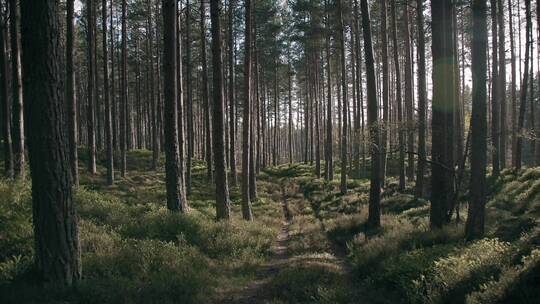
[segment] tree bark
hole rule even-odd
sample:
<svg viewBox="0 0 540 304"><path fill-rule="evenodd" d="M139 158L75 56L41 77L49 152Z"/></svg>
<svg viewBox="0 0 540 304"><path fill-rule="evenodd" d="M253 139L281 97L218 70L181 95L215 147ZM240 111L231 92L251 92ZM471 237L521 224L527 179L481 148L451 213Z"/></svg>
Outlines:
<svg viewBox="0 0 540 304"><path fill-rule="evenodd" d="M235 87L236 83L235 66L235 48L234 37L235 39L234 30L234 11L236 3L235 0L230 0L229 3L228 11L229 49L228 67L229 69L229 101L230 105L229 110L229 130L230 136L229 145L230 143L229 152L230 158L229 163L230 167L231 183L233 186L237 186L236 153L236 108Z"/></svg>
<svg viewBox="0 0 540 304"><path fill-rule="evenodd" d="M388 25L387 18L387 0L381 0L381 31L380 36L381 40L382 86L382 95L383 117L382 127L380 131L381 135L381 152L380 156L381 160L381 185L384 187L386 176L387 157L388 141L389 117L389 77L388 54L388 38L387 29Z"/></svg>
<svg viewBox="0 0 540 304"><path fill-rule="evenodd" d="M103 61L103 67L104 73L103 77L104 85L104 92L103 92L105 103L105 135L107 159L107 184L112 185L114 181L114 161L112 135L112 121L111 104L109 86L109 69L108 56L107 33L107 0L102 0L102 25Z"/></svg>
<svg viewBox="0 0 540 304"><path fill-rule="evenodd" d="M374 61L369 9L367 0L361 0L362 30L363 28L364 48L366 69L368 108L368 120L371 145L370 149L371 159L370 187L368 225L371 227L379 227L381 214L380 209L380 194L381 190L380 171L380 151L379 128L378 107L376 85Z"/></svg>
<svg viewBox="0 0 540 304"><path fill-rule="evenodd" d="M68 141L66 130L63 80L64 78L62 49L60 41L60 27L58 1L21 1L21 24L24 73L24 98L28 101L25 106L26 124L28 131L28 143L31 175L32 179L32 196L35 250L35 260L38 272L44 281L67 286L74 284L81 276L81 261L77 222L73 200Z"/></svg>
<svg viewBox="0 0 540 304"><path fill-rule="evenodd" d="M399 152L399 187L400 191L405 191L405 148L403 124L403 104L401 88L401 73L400 68L398 47L396 13L396 0L392 0L391 6L392 22L392 30L394 64L396 80L396 90L397 120L397 125ZM424 5L420 1L418 5L420 6ZM419 43L419 53L420 51L420 41ZM423 39L423 37L419 37L419 39ZM423 14L418 16L423 17ZM420 70L420 63L419 68Z"/></svg>
<svg viewBox="0 0 540 304"><path fill-rule="evenodd" d="M453 195L453 150L454 138L453 134L454 114L454 67L453 26L452 13L454 4L452 0L431 1L433 40L432 44L433 72L432 141L432 164L430 224L432 228L441 228L447 221L447 212L451 203L450 199Z"/></svg>
<svg viewBox="0 0 540 304"><path fill-rule="evenodd" d="M250 125L251 83L251 58L252 54L251 49L252 27L251 12L253 8L251 0L245 0L245 51L244 74L244 99L243 110L242 155L242 212L244 220L252 221L253 217L251 207L251 202L249 188L249 166L250 142Z"/></svg>
<svg viewBox="0 0 540 304"><path fill-rule="evenodd" d="M328 33L325 36L325 47L327 86L327 109L326 113L327 117L326 128L326 135L325 158L325 180L333 180L333 147L332 108L333 104L332 99L332 86L331 77L332 73L331 69L330 48L330 13L326 13L326 18L325 27ZM325 0L325 8L328 8L327 0Z"/></svg>
<svg viewBox="0 0 540 304"><path fill-rule="evenodd" d="M11 74L12 106L11 112L12 116L11 122L12 126L11 132L12 136L14 163L14 177L19 178L24 178L25 161L24 152L25 143L24 142L24 126L23 103L22 71L21 66L20 35L20 9L18 0L9 0L10 35L11 59Z"/></svg>
<svg viewBox="0 0 540 304"><path fill-rule="evenodd" d="M202 99L204 110L205 122L205 151L206 153L205 158L207 165L207 180L211 182L213 169L212 158L212 152L211 125L209 97L207 63L206 42L205 9L204 0L201 0L200 9L200 19L201 41L201 54L202 76ZM191 189L191 165L193 154L193 144L191 144L191 150L187 152L190 153L188 157L188 189Z"/></svg>
<svg viewBox="0 0 540 304"><path fill-rule="evenodd" d="M470 188L471 202L468 211L468 216L466 226L466 238L473 239L481 238L484 234L484 228L486 193L487 133L487 113L486 105L487 101L486 82L487 63L486 52L488 42L486 12L487 9L486 0L473 0L472 8L473 14L473 28L474 28L472 40L472 61L473 99L471 123L472 140L471 155L471 179Z"/></svg>
<svg viewBox="0 0 540 304"><path fill-rule="evenodd" d="M178 134L177 81L177 56L176 52L177 46L177 5L175 0L162 0L163 36L164 47L163 51L164 93L164 103L165 107L164 116L165 146L165 151L166 163L165 167L167 200L167 206L169 210L174 211L187 212L188 208L187 201L183 200L181 181L182 177L180 169L179 140Z"/></svg>
<svg viewBox="0 0 540 304"><path fill-rule="evenodd" d="M95 0L88 0L86 9L87 13L87 26L88 64L87 68L88 72L87 87L87 118L88 164L88 170L90 174L96 174L96 150L95 117L96 91L96 73L95 38L96 30L95 32L96 15Z"/></svg>
<svg viewBox="0 0 540 304"><path fill-rule="evenodd" d="M122 43L121 74L122 74L121 87L120 117L120 166L121 176L124 177L126 176L126 168L127 128L127 118L128 88L127 58L127 0L122 0Z"/></svg>
<svg viewBox="0 0 540 304"><path fill-rule="evenodd" d="M521 83L520 96L519 121L518 119L516 145L515 154L514 167L521 170L522 160L523 138L525 115L526 105L527 91L529 79L530 50L532 42L531 41L530 36L532 25L531 15L530 0L525 0L526 18L526 36L525 59L523 74L523 79Z"/></svg>
<svg viewBox="0 0 540 304"><path fill-rule="evenodd" d="M427 105L426 65L425 54L424 12L424 0L417 0L417 20L418 42L418 110L418 126L419 130L418 145L418 161L416 182L415 189L415 196L418 198L423 196L424 192L424 177L426 162L426 127Z"/></svg>
<svg viewBox="0 0 540 304"><path fill-rule="evenodd" d="M226 147L224 142L225 132L223 89L222 69L221 38L220 13L221 9L220 0L211 0L210 4L212 41L213 90L213 136L215 172L216 192L216 209L217 219L230 219L230 206L226 167Z"/></svg>
<svg viewBox="0 0 540 304"><path fill-rule="evenodd" d="M75 35L74 10L74 0L68 0L66 10L66 90L65 94L67 110L67 130L69 141L69 159L71 166L72 181L75 186L78 186L79 182L78 163L78 155L77 144L78 146L77 129L78 122L77 119L77 98L75 88L74 57L75 48L76 44Z"/></svg>
<svg viewBox="0 0 540 304"><path fill-rule="evenodd" d="M491 110L491 126L492 150L492 165L493 169L492 174L495 178L499 176L500 172L499 147L499 135L500 137L499 128L499 110L500 108L499 101L501 90L500 91L499 73L498 69L499 65L498 54L498 39L497 16L497 0L490 0L491 6L492 41L492 66L491 70L492 76L491 97L492 101Z"/></svg>
<svg viewBox="0 0 540 304"><path fill-rule="evenodd" d="M348 90L346 73L345 40L345 31L343 21L343 6L342 0L338 0L338 21L340 50L341 70L342 101L342 111L343 123L341 137L341 175L340 190L343 195L347 192L347 187L348 153L347 154L348 140L347 136L348 128L347 110L348 98Z"/></svg>

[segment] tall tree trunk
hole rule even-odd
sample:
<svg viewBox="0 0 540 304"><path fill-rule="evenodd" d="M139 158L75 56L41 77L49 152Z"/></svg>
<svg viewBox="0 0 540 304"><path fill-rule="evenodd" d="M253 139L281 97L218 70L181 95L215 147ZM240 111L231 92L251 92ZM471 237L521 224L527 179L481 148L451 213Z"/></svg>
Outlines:
<svg viewBox="0 0 540 304"><path fill-rule="evenodd" d="M205 0L201 0L200 5L200 19L201 41L201 54L202 76L202 99L204 110L205 122L205 149L206 153L205 158L207 165L207 180L212 180L212 174L213 170L212 157L211 121L210 114L209 93L208 84L208 75L206 45L206 30L205 21L206 11L204 3ZM190 170L192 160L193 154L193 145L192 143L190 155L188 157L188 171L189 177L188 189L191 189L191 175Z"/></svg>
<svg viewBox="0 0 540 304"><path fill-rule="evenodd" d="M505 38L504 9L503 0L498 0L497 3L498 8L499 42L498 50L499 52L499 91L500 121L499 136L498 134L499 144L500 164L500 168L503 169L506 167L506 151L507 143L506 145L507 133L507 104L506 97L506 55Z"/></svg>
<svg viewBox="0 0 540 304"><path fill-rule="evenodd" d="M418 110L418 128L419 132L418 143L418 161L416 182L415 189L415 196L418 198L423 196L424 184L424 177L426 162L426 133L427 99L426 70L425 49L424 16L424 0L417 0L417 20L418 42ZM400 85L398 81L396 85Z"/></svg>
<svg viewBox="0 0 540 304"><path fill-rule="evenodd" d="M96 83L96 74L95 38L96 31L95 30L96 16L95 0L87 0L87 34L88 56L88 64L87 68L88 72L87 87L87 114L88 158L88 170L90 174L96 174L96 136L95 132L96 126L95 127Z"/></svg>
<svg viewBox="0 0 540 304"><path fill-rule="evenodd" d="M74 207L68 140L66 130L64 95L63 83L64 79L62 48L60 40L60 26L58 1L21 1L23 61L24 75L24 97L27 102L25 108L31 176L35 249L35 260L38 272L44 281L67 286L74 284L81 276L81 260L77 221Z"/></svg>
<svg viewBox="0 0 540 304"><path fill-rule="evenodd" d="M293 140L292 135L293 128L292 115L292 72L291 67L292 65L291 60L292 62L290 51L291 47L289 44L288 49L288 70L287 74L288 78L288 152L289 164L293 164L292 143ZM320 166L319 168L319 176L320 174Z"/></svg>
<svg viewBox="0 0 540 304"><path fill-rule="evenodd" d="M398 45L397 34L396 9L396 0L392 0L391 6L392 22L392 31L394 64L396 80L396 93L397 115L397 123L399 158L399 187L400 191L405 191L405 148L403 124L403 108L401 86L401 73L400 69ZM418 6L423 6L423 3L419 3ZM418 16L423 17L423 14ZM423 37L419 38L423 40ZM419 49L420 47L420 41L419 43Z"/></svg>
<svg viewBox="0 0 540 304"><path fill-rule="evenodd" d="M120 166L121 176L125 178L126 172L126 158L127 138L126 140L127 132L127 125L126 127L127 119L127 115L126 115L128 99L127 58L127 0L122 0L122 43L121 72L122 76L121 91L120 116Z"/></svg>
<svg viewBox="0 0 540 304"><path fill-rule="evenodd" d="M78 186L79 182L78 165L78 153L77 146L78 142L77 137L77 102L75 88L74 57L75 47L76 43L75 36L74 11L74 0L68 0L66 10L66 89L65 94L67 110L67 130L69 141L69 159L71 166L72 181L75 186Z"/></svg>
<svg viewBox="0 0 540 304"><path fill-rule="evenodd" d="M389 76L388 53L388 38L387 29L388 25L387 18L387 0L381 0L381 31L380 35L381 39L381 49L382 56L381 60L382 66L382 95L383 117L382 127L380 131L381 133L381 152L380 156L381 160L381 185L384 187L386 176L388 140L389 118Z"/></svg>
<svg viewBox="0 0 540 304"><path fill-rule="evenodd" d="M230 219L230 206L226 167L226 147L224 143L225 131L223 89L222 69L221 38L220 13L221 8L220 0L211 0L210 4L212 41L212 56L213 78L213 136L215 172L216 176L215 180L216 184L216 213L218 219Z"/></svg>
<svg viewBox="0 0 540 304"><path fill-rule="evenodd" d="M13 153L12 147L11 124L11 115L9 102L8 81L8 67L6 49L7 23L4 19L4 14L0 12L0 88L0 97L2 116L2 129L4 160L4 167L5 171L4 173L7 178L13 178L14 174Z"/></svg>
<svg viewBox="0 0 540 304"><path fill-rule="evenodd" d="M338 0L338 23L341 63L341 75L342 97L342 111L343 123L341 137L341 175L340 190L343 195L347 192L347 184L348 152L347 154L348 140L347 136L348 128L347 110L348 98L348 93L346 64L345 49L345 31L343 19L343 6L342 0Z"/></svg>
<svg viewBox="0 0 540 304"><path fill-rule="evenodd" d="M149 90L151 119L152 121L151 126L152 134L152 170L157 170L159 160L161 144L160 141L160 137L158 127L158 120L159 118L158 107L155 96L154 87L154 64L153 43L152 14L152 10L151 1L147 0L147 10L148 14L147 23L147 37L148 59L147 59L149 74Z"/></svg>
<svg viewBox="0 0 540 304"><path fill-rule="evenodd" d="M112 185L114 181L114 161L112 135L112 121L111 104L109 88L109 69L108 56L107 33L107 0L102 0L102 30L103 64L104 76L103 74L104 88L103 92L105 103L105 135L107 159L107 181L108 185Z"/></svg>
<svg viewBox="0 0 540 304"><path fill-rule="evenodd" d="M188 208L187 201L183 200L181 181L182 177L180 170L179 139L178 134L177 81L177 20L176 16L177 12L176 0L162 0L163 36L164 48L163 52L164 88L164 99L165 109L164 113L165 151L166 162L165 166L167 201L167 206L169 210L174 211L187 212Z"/></svg>
<svg viewBox="0 0 540 304"><path fill-rule="evenodd" d="M472 42L472 61L473 99L471 123L472 140L471 155L471 180L470 187L471 203L468 211L468 215L466 227L466 235L468 239L472 239L481 238L484 234L484 228L486 193L487 133L487 119L486 102L487 104L486 80L487 64L486 53L488 41L486 14L487 7L486 0L473 0L473 29L474 27Z"/></svg>
<svg viewBox="0 0 540 304"><path fill-rule="evenodd" d="M229 101L230 105L229 110L229 130L230 136L229 145L230 143L229 152L230 160L229 160L231 180L231 184L235 186L237 185L236 154L236 108L235 87L236 83L235 72L235 45L234 41L235 37L234 28L234 11L236 3L235 0L230 0L229 3L228 12L229 50L228 66L229 70Z"/></svg>
<svg viewBox="0 0 540 304"><path fill-rule="evenodd" d="M369 9L367 0L361 0L362 29L363 29L364 46L366 70L368 107L368 121L371 144L370 152L371 156L370 190L369 205L368 225L372 227L379 227L381 214L380 209L380 194L381 190L380 169L380 151L378 107L376 86L374 61Z"/></svg>
<svg viewBox="0 0 540 304"><path fill-rule="evenodd" d="M433 40L432 45L433 69L432 142L432 163L430 224L432 228L441 228L447 220L447 214L450 204L450 199L453 195L453 160L454 142L453 129L454 119L453 114L454 108L454 72L453 21L452 15L454 4L452 0L441 0L439 1L431 1L432 23Z"/></svg>
<svg viewBox="0 0 540 304"><path fill-rule="evenodd" d="M25 173L24 142L24 137L23 94L21 61L20 40L20 15L19 0L9 0L9 6L11 59L11 78L12 100L12 121L11 119L12 127L12 138L14 162L14 176L17 178L24 178Z"/></svg>
<svg viewBox="0 0 540 304"><path fill-rule="evenodd" d="M243 140L242 145L242 210L243 218L249 221L253 220L249 188L249 165L250 144L250 125L251 83L251 67L252 69L251 58L252 54L251 49L252 27L251 12L253 8L251 0L245 0L245 51L244 74L244 92L243 117L243 129L242 136Z"/></svg>
<svg viewBox="0 0 540 304"><path fill-rule="evenodd" d="M194 136L193 115L194 117L193 108L193 95L192 72L192 63L191 54L192 50L191 29L191 11L190 0L186 0L186 74L187 96L187 101L186 105L187 109L186 117L187 123L187 153L185 179L187 193L190 194L191 190L191 175L192 161L194 146Z"/></svg>
<svg viewBox="0 0 540 304"><path fill-rule="evenodd" d="M407 152L408 157L406 174L409 181L413 181L414 177L414 127L413 114L414 110L413 99L413 73L411 44L410 39L409 10L409 5L408 0L405 0L404 6L405 38L404 36L405 42L405 107L407 119Z"/></svg>
<svg viewBox="0 0 540 304"><path fill-rule="evenodd" d="M329 30L331 25L330 22L330 13L327 13L326 16L325 28L328 29L328 33L325 36L325 48L327 85L327 108L326 113L327 117L326 126L326 135L325 158L325 176L326 180L333 180L333 146L332 109L333 105L332 98L332 86L331 77L332 77L330 53L330 32ZM325 0L325 8L328 8L327 0Z"/></svg>
<svg viewBox="0 0 540 304"><path fill-rule="evenodd" d="M525 0L526 18L526 36L525 59L523 74L523 79L521 83L520 95L520 99L519 118L517 128L517 134L514 165L517 169L520 169L522 164L523 135L524 129L525 115L527 92L529 78L530 50L532 43L530 39L531 35L532 21L531 15L530 0Z"/></svg>
<svg viewBox="0 0 540 304"><path fill-rule="evenodd" d="M493 169L492 174L495 178L499 176L500 172L499 147L499 135L500 137L499 128L499 110L500 108L499 101L501 90L500 91L499 73L498 69L499 65L498 54L498 39L497 16L497 0L490 0L491 6L492 41L492 70L491 68L492 76L492 83L491 90L492 88L491 99L492 99L491 112L492 116L491 123L492 151L492 165Z"/></svg>

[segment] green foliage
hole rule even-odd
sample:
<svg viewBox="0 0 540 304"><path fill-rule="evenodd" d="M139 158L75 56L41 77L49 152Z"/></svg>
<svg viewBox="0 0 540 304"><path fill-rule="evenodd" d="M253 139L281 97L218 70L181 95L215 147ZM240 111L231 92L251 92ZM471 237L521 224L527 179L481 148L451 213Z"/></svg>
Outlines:
<svg viewBox="0 0 540 304"><path fill-rule="evenodd" d="M353 298L352 294L354 287L349 285L344 274L337 269L332 263L313 263L305 262L303 263L296 263L288 267L277 274L269 284L268 288L271 297L289 303L347 303ZM306 259L314 258L307 256Z"/></svg>
<svg viewBox="0 0 540 304"><path fill-rule="evenodd" d="M473 243L468 246L454 250L454 252L448 256L437 260L426 274L414 281L415 286L418 291L418 296L423 303L436 303L457 301L463 303L465 295L473 290L493 275L497 275L509 259L509 254L511 247L509 243L503 242L496 239L484 239Z"/></svg>

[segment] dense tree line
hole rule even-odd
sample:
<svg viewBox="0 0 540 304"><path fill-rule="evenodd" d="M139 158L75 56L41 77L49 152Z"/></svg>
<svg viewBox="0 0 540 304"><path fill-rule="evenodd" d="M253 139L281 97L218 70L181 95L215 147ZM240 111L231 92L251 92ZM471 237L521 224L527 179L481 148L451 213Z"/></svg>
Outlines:
<svg viewBox="0 0 540 304"><path fill-rule="evenodd" d="M534 63L540 61L540 5L529 0L416 1L368 0L223 1L193 2L189 0L55 1L44 2L5 0L0 5L0 91L4 170L6 178L25 179L25 159L29 157L33 196L37 266L44 278L69 285L80 277L80 257L72 188L78 185L80 169L93 175L104 174L109 185L130 174L126 151L138 149L153 150L151 170L164 170L159 158L164 150L168 209L187 213L195 160L207 164L207 181L215 185L217 220L230 220L229 187L236 187L239 173L243 219L254 220L250 205L257 199L256 176L265 167L297 162L314 164L314 174L331 181L339 170L341 194L346 194L350 179L370 178L369 226L381 226L381 194L388 185L387 177L397 176L400 191L413 186L416 198L431 200L430 225L436 230L458 218L463 191L470 193L466 233L468 239L483 237L487 187L486 174L497 178L502 169L540 165L540 142L538 131L540 77ZM79 169L79 157L88 165Z"/></svg>

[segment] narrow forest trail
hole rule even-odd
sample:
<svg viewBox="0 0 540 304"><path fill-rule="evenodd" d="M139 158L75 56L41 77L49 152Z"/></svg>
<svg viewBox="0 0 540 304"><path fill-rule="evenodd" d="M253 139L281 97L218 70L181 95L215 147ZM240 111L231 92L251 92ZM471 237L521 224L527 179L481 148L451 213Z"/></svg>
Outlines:
<svg viewBox="0 0 540 304"><path fill-rule="evenodd" d="M272 257L259 268L256 279L222 297L217 303L290 303L305 302L316 303L322 301L321 297L317 293L321 291L321 286L336 284L336 288L350 289L351 283L351 268L344 253L335 248L328 239L324 226L321 220L310 207L311 203L304 195L294 178L279 178L280 192L280 201L282 205L282 226L274 245ZM355 299L345 297L340 299L339 303L357 303ZM296 290L295 284L302 290Z"/></svg>

